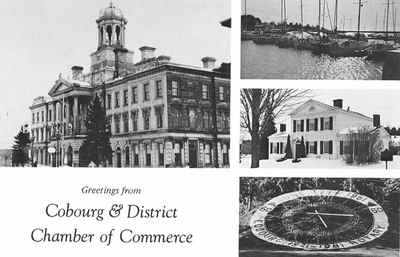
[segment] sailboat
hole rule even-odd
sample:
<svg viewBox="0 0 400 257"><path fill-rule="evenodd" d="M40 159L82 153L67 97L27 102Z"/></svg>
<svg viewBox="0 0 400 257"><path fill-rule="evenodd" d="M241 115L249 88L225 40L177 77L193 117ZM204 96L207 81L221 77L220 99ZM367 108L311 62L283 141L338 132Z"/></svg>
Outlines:
<svg viewBox="0 0 400 257"><path fill-rule="evenodd" d="M369 47L368 41L364 38L362 37L360 32L361 14L361 7L363 7L362 0L359 0L358 3L358 31L356 36L356 40L351 39L343 42L339 42L337 41L329 46L328 49L327 53L332 57L351 57L362 56L366 55L365 49Z"/></svg>

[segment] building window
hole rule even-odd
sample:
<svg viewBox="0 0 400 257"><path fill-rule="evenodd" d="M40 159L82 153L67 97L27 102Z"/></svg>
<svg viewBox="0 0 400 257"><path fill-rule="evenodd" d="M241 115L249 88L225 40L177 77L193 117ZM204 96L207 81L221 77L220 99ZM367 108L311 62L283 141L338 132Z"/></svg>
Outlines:
<svg viewBox="0 0 400 257"><path fill-rule="evenodd" d="M148 108L149 109L144 109L142 110L143 118L144 130L149 130L150 128L150 109Z"/></svg>
<svg viewBox="0 0 400 257"><path fill-rule="evenodd" d="M149 101L150 99L150 93L149 84L147 83L143 85L144 95L144 101Z"/></svg>
<svg viewBox="0 0 400 257"><path fill-rule="evenodd" d="M316 154L317 152L317 142L310 142L309 145L309 153Z"/></svg>
<svg viewBox="0 0 400 257"><path fill-rule="evenodd" d="M107 94L107 109L111 109L112 103L111 105L112 99L112 95L111 94Z"/></svg>
<svg viewBox="0 0 400 257"><path fill-rule="evenodd" d="M172 81L172 96L178 97L179 91L178 86L178 82L176 81Z"/></svg>
<svg viewBox="0 0 400 257"><path fill-rule="evenodd" d="M221 86L219 88L219 100L221 101L225 101L225 97L224 88L225 87Z"/></svg>
<svg viewBox="0 0 400 257"><path fill-rule="evenodd" d="M324 141L323 144L323 151L324 155L325 153L329 153L329 143L331 142L327 141Z"/></svg>
<svg viewBox="0 0 400 257"><path fill-rule="evenodd" d="M208 100L209 98L209 92L208 85L202 85L202 99L204 100Z"/></svg>
<svg viewBox="0 0 400 257"><path fill-rule="evenodd" d="M229 163L229 153L228 148L226 144L224 144L223 147L223 165L228 165Z"/></svg>
<svg viewBox="0 0 400 257"><path fill-rule="evenodd" d="M119 105L119 101L120 95L119 97L119 92L115 92L115 108L119 108L120 104Z"/></svg>
<svg viewBox="0 0 400 257"><path fill-rule="evenodd" d="M158 145L159 153L159 166L164 166L164 148L163 144L159 143Z"/></svg>
<svg viewBox="0 0 400 257"><path fill-rule="evenodd" d="M330 119L329 118L325 118L324 121L324 129L326 130L330 130L331 129L330 124Z"/></svg>
<svg viewBox="0 0 400 257"><path fill-rule="evenodd" d="M138 102L137 87L135 86L136 87L132 87L132 103L136 103Z"/></svg>
<svg viewBox="0 0 400 257"><path fill-rule="evenodd" d="M146 155L146 166L149 167L151 166L151 145L149 144L145 146L146 148L145 157Z"/></svg>
<svg viewBox="0 0 400 257"><path fill-rule="evenodd" d="M211 153L210 144L205 144L204 149L204 160L206 165L209 164L211 164Z"/></svg>
<svg viewBox="0 0 400 257"><path fill-rule="evenodd" d="M304 120L300 120L302 121L296 121L296 131L303 131Z"/></svg>
<svg viewBox="0 0 400 257"><path fill-rule="evenodd" d="M134 166L139 166L139 152L138 145L135 145L134 150Z"/></svg>
<svg viewBox="0 0 400 257"><path fill-rule="evenodd" d="M132 130L135 131L139 130L138 129L138 112L136 109L135 111L131 111L132 126Z"/></svg>
<svg viewBox="0 0 400 257"><path fill-rule="evenodd" d="M204 129L208 129L210 128L210 124L209 119L210 119L209 112L207 111L203 111L203 127Z"/></svg>
<svg viewBox="0 0 400 257"><path fill-rule="evenodd" d="M125 150L125 167L129 167L130 165L130 151L129 147L126 147Z"/></svg>
<svg viewBox="0 0 400 257"><path fill-rule="evenodd" d="M163 108L161 107L156 107L155 112L156 114L157 128L162 128L163 126Z"/></svg>
<svg viewBox="0 0 400 257"><path fill-rule="evenodd" d="M115 115L114 116L115 132L115 134L119 134L120 132L120 114L117 114Z"/></svg>
<svg viewBox="0 0 400 257"><path fill-rule="evenodd" d="M128 133L129 131L129 117L128 112L124 112L122 116L123 116L123 129L124 133Z"/></svg>
<svg viewBox="0 0 400 257"><path fill-rule="evenodd" d="M189 127L195 129L196 127L196 113L194 109L190 109L188 110L189 122Z"/></svg>
<svg viewBox="0 0 400 257"><path fill-rule="evenodd" d="M156 83L156 97L158 98L162 97L162 82L161 80L157 80Z"/></svg>
<svg viewBox="0 0 400 257"><path fill-rule="evenodd" d="M126 106L128 105L128 90L127 89L123 91L123 105Z"/></svg>
<svg viewBox="0 0 400 257"><path fill-rule="evenodd" d="M180 166L182 165L181 158L181 152L180 145L179 143L175 143L174 147L175 159L175 166Z"/></svg>

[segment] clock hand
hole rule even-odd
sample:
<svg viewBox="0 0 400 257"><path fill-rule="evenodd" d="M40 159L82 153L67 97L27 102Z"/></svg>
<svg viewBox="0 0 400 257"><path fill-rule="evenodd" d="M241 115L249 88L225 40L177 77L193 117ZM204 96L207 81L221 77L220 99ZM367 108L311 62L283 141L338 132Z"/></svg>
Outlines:
<svg viewBox="0 0 400 257"><path fill-rule="evenodd" d="M350 214L346 214L332 213L328 213L318 212L318 215L327 216L339 216L352 217L355 215ZM306 212L306 214L317 215L316 213L312 212Z"/></svg>
<svg viewBox="0 0 400 257"><path fill-rule="evenodd" d="M319 214L317 210L315 210L315 213L318 217L325 227L326 228L328 228L327 224L325 222Z"/></svg>

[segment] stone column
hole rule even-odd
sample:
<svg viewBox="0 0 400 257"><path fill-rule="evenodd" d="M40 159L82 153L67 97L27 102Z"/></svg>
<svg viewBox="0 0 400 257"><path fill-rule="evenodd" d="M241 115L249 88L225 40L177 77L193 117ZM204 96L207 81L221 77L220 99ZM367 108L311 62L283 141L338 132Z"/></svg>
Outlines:
<svg viewBox="0 0 400 257"><path fill-rule="evenodd" d="M78 131L78 106L79 102L78 101L78 97L76 96L74 96L73 111L73 130L75 135Z"/></svg>
<svg viewBox="0 0 400 257"><path fill-rule="evenodd" d="M57 103L55 100L53 103L53 123L56 123L57 117Z"/></svg>
<svg viewBox="0 0 400 257"><path fill-rule="evenodd" d="M114 23L112 26L111 44L112 45L114 45L116 42L116 26Z"/></svg>
<svg viewBox="0 0 400 257"><path fill-rule="evenodd" d="M69 136L70 132L69 134L70 130L69 128L70 120L70 98L66 98L65 100L66 106L66 128L67 130L66 132Z"/></svg>

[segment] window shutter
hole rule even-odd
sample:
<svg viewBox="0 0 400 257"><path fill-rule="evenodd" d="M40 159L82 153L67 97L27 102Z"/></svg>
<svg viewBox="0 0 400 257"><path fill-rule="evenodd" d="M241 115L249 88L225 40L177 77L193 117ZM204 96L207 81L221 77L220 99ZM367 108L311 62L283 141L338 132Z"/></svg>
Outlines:
<svg viewBox="0 0 400 257"><path fill-rule="evenodd" d="M301 130L299 131L303 132L304 130L304 120L301 120Z"/></svg>
<svg viewBox="0 0 400 257"><path fill-rule="evenodd" d="M273 143L270 143L270 152L272 155L273 151Z"/></svg>
<svg viewBox="0 0 400 257"><path fill-rule="evenodd" d="M320 154L321 154L325 153L322 151L324 150L323 147L323 141L320 141Z"/></svg>
<svg viewBox="0 0 400 257"><path fill-rule="evenodd" d="M296 132L296 120L293 120L293 132Z"/></svg>
<svg viewBox="0 0 400 257"><path fill-rule="evenodd" d="M317 145L318 145L316 140L314 143L314 154L317 154Z"/></svg>
<svg viewBox="0 0 400 257"><path fill-rule="evenodd" d="M340 155L343 155L344 150L343 147L344 149L343 141L340 141Z"/></svg>
<svg viewBox="0 0 400 257"><path fill-rule="evenodd" d="M306 122L306 130L308 133L309 129L309 119L307 119Z"/></svg>
<svg viewBox="0 0 400 257"><path fill-rule="evenodd" d="M324 129L324 118L320 118L320 130L323 131Z"/></svg>
<svg viewBox="0 0 400 257"><path fill-rule="evenodd" d="M305 148L306 152L305 150L306 154L306 156L309 152L309 143L307 140L306 145L306 150Z"/></svg>
<svg viewBox="0 0 400 257"><path fill-rule="evenodd" d="M278 146L280 146L278 141L277 143L277 153L280 153L280 147Z"/></svg>
<svg viewBox="0 0 400 257"><path fill-rule="evenodd" d="M314 130L317 131L318 131L318 118L315 118L315 122L314 120L315 124L314 127L315 125Z"/></svg>
<svg viewBox="0 0 400 257"><path fill-rule="evenodd" d="M329 123L330 121L330 130L333 130L333 117L328 118L330 119Z"/></svg>
<svg viewBox="0 0 400 257"><path fill-rule="evenodd" d="M329 154L333 154L333 141L329 141Z"/></svg>

